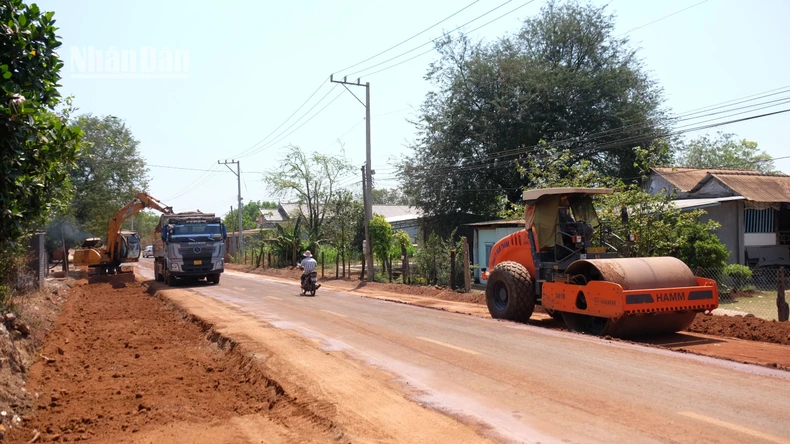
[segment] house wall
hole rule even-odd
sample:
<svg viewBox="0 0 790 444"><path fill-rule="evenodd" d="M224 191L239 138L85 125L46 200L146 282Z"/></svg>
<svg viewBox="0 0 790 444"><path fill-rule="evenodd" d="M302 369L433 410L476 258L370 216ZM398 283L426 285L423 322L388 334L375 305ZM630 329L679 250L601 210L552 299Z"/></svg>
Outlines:
<svg viewBox="0 0 790 444"><path fill-rule="evenodd" d="M475 278L485 285L485 280L480 279L481 268L488 268L488 263L490 252L490 248L497 242L504 237L520 230L524 227L503 227L497 228L493 227L479 228L475 229L475 234L474 239L476 243L473 248L475 260L473 265L480 265L475 271Z"/></svg>
<svg viewBox="0 0 790 444"><path fill-rule="evenodd" d="M413 220L394 222L391 223L393 233L397 231L403 231L409 235L412 240L412 243L417 243L417 239L419 231L419 219L413 219Z"/></svg>
<svg viewBox="0 0 790 444"><path fill-rule="evenodd" d="M717 180L710 180L698 190L688 197L695 198L709 198L728 197L738 195L722 184Z"/></svg>
<svg viewBox="0 0 790 444"><path fill-rule="evenodd" d="M777 237L776 233L745 233L744 242L745 246L756 246L777 245Z"/></svg>
<svg viewBox="0 0 790 444"><path fill-rule="evenodd" d="M668 181L663 177L657 174L651 174L645 187L647 192L652 195L657 195L661 194L666 195L672 194L673 191L676 191L675 187Z"/></svg>
<svg viewBox="0 0 790 444"><path fill-rule="evenodd" d="M721 226L715 233L726 246L730 253L727 263L745 264L745 254L744 215L744 206L743 201L725 201L718 206L705 208L706 214L700 219L704 222L710 220L718 222Z"/></svg>

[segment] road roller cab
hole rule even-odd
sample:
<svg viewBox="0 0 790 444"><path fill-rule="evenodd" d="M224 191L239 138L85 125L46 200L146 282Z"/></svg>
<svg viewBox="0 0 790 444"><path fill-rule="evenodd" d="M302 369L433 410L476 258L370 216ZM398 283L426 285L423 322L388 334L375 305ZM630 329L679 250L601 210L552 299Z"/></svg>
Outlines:
<svg viewBox="0 0 790 444"><path fill-rule="evenodd" d="M623 337L676 332L689 326L698 312L715 309L718 305L718 293L715 281L696 277L682 261L671 257L623 258L609 240L624 240L598 219L593 200L596 195L612 194L613 190L605 188L547 188L524 192L525 210L525 228L502 239L493 246L489 261L490 271L484 271L487 304L492 317L525 322L531 317L535 305L542 305L546 312L556 319L564 321L570 329L594 334Z"/></svg>

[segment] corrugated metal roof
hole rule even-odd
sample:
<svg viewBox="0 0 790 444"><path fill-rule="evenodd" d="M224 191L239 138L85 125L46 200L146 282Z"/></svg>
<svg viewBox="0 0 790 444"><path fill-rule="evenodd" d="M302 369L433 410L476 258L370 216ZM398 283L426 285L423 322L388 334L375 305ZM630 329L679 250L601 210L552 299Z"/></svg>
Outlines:
<svg viewBox="0 0 790 444"><path fill-rule="evenodd" d="M697 184L709 174L725 174L729 173L733 174L760 174L757 170L735 169L703 169L680 167L655 167L652 170L665 179L681 192L688 192L694 188Z"/></svg>
<svg viewBox="0 0 790 444"><path fill-rule="evenodd" d="M786 175L768 175L748 173L740 173L734 174L731 172L727 173L719 173L711 174L703 179L696 188L701 188L705 183L715 179L736 193L744 197L749 201L777 203L786 202L790 202L790 176Z"/></svg>
<svg viewBox="0 0 790 444"><path fill-rule="evenodd" d="M417 208L408 206L394 205L373 205L372 210L373 214L379 214L388 220L391 218L398 218L408 216L421 216L421 211ZM300 211L304 212L304 210L300 204L292 203L284 203L279 206L290 216L292 216ZM266 220L274 220L268 218Z"/></svg>
<svg viewBox="0 0 790 444"><path fill-rule="evenodd" d="M720 205L721 202L736 200L743 200L746 198L742 196L729 196L731 197L713 198L687 199L680 199L672 201L674 205L681 209L687 210L696 209Z"/></svg>
<svg viewBox="0 0 790 444"><path fill-rule="evenodd" d="M517 220L500 220L480 222L474 223L466 224L467 226L476 227L486 227L509 226L524 226L526 222L522 219Z"/></svg>

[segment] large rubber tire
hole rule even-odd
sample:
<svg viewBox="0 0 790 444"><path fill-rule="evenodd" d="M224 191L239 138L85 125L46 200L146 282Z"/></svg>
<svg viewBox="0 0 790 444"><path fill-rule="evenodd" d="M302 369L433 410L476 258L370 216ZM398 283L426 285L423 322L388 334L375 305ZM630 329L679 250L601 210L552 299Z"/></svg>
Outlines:
<svg viewBox="0 0 790 444"><path fill-rule="evenodd" d="M168 272L166 272L164 277L167 285L173 287L171 286L175 286L176 282L176 278L171 274Z"/></svg>
<svg viewBox="0 0 790 444"><path fill-rule="evenodd" d="M486 298L489 311L492 317L496 319L503 319L526 323L532 315L535 305L535 295L533 283L530 275L524 266L516 262L506 261L497 265L490 274L486 287Z"/></svg>
<svg viewBox="0 0 790 444"><path fill-rule="evenodd" d="M220 274L218 273L216 274L210 275L207 280L213 284L219 284L220 280Z"/></svg>
<svg viewBox="0 0 790 444"><path fill-rule="evenodd" d="M315 290L311 290L311 292L310 290L311 296L315 296L316 291Z"/></svg>

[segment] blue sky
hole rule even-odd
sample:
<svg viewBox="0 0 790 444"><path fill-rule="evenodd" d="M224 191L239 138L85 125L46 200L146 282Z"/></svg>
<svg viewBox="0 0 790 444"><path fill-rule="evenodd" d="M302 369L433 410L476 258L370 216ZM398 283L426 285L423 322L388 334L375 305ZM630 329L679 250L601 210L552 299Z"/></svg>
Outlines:
<svg viewBox="0 0 790 444"><path fill-rule="evenodd" d="M397 3L336 1L268 2L242 0L209 6L180 0L123 2L89 0L37 2L42 8L54 11L63 45L59 52L65 61L62 94L73 95L80 112L121 117L130 126L150 167L150 193L179 211L197 209L225 214L236 201L236 178L216 161L237 157L270 134L321 84L311 102L294 117L298 117L329 92L308 117L337 97L325 110L290 135L289 121L257 150L241 157L243 200L272 199L258 174L274 167L289 143L310 151L339 152L341 135L346 157L358 166L365 160L364 108L347 92L324 81L333 72L363 60L419 32L472 2L405 0ZM676 113L790 85L790 2L783 0L709 0L683 12L627 34L653 76L664 89L668 107ZM409 122L431 86L422 78L437 53L433 52L369 77L375 68L362 73L362 79L371 83L373 164L379 186L394 185L390 161L406 155L415 130ZM101 51L156 51L157 56L178 50L183 69L167 77L141 78L137 75L96 78L84 62L90 49ZM623 33L700 2L696 0L666 0L658 3L635 0L595 0L617 14L617 32ZM785 134L790 124L790 113L721 128L753 141L774 157L790 155ZM480 0L446 22L383 56L360 65L366 67L420 45L502 4L506 0ZM489 41L519 28L522 20L537 13L546 0L537 0L474 32L470 36ZM514 0L466 27L468 31L524 4L527 0ZM790 159L776 162L780 170L790 174ZM214 170L209 172L158 167L153 165ZM356 188L356 176L342 182ZM789 107L783 104L754 114ZM364 88L351 89L364 98ZM143 68L138 58L137 72Z"/></svg>

